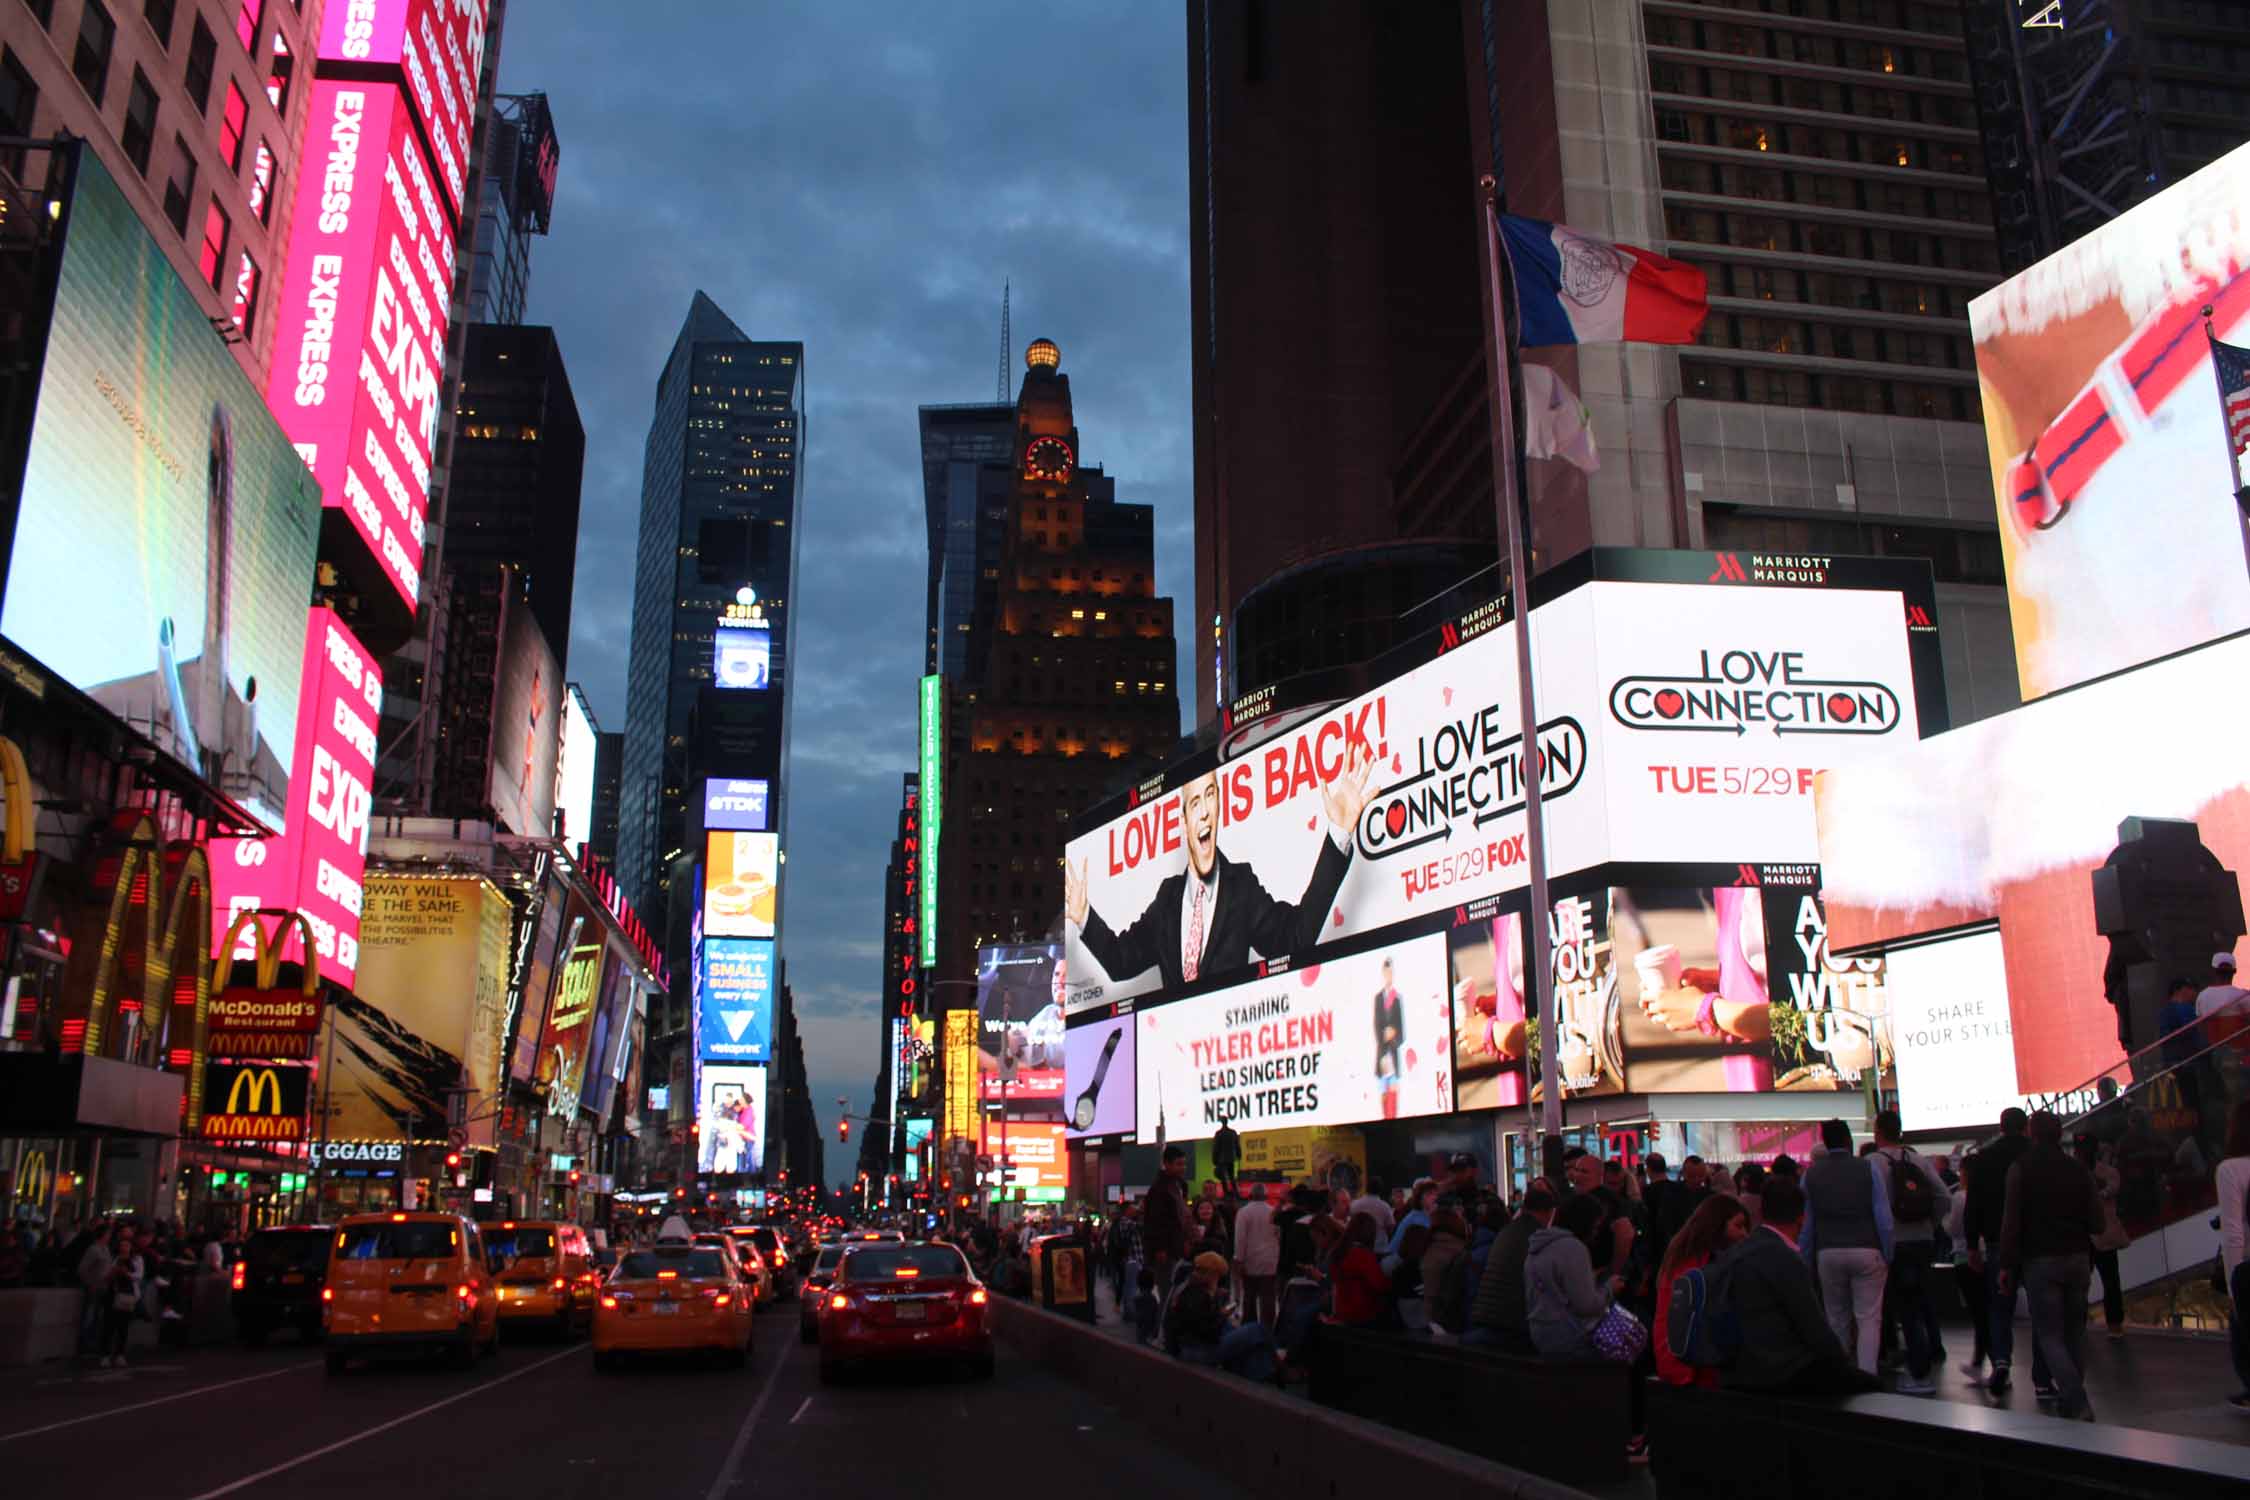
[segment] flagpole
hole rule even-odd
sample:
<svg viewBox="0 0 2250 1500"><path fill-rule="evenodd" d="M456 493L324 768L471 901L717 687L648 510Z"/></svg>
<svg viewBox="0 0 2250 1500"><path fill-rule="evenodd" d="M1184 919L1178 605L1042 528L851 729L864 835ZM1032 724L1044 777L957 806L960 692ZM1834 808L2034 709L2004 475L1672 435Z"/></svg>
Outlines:
<svg viewBox="0 0 2250 1500"><path fill-rule="evenodd" d="M2233 494L2240 514L2250 518L2250 495L2245 492L2234 429L2228 414L2229 391L2219 356L2219 346L2213 322L2214 308L2208 303L2201 309L2221 404L2222 424L2226 431ZM2250 563L2250 535L2245 535L2246 563Z"/></svg>
<svg viewBox="0 0 2250 1500"><path fill-rule="evenodd" d="M1497 521L1507 552L1511 612L1516 651L1522 746L1519 763L1525 790L1526 848L1530 906L1525 921L1525 978L1534 1003L1541 1087L1536 1129L1541 1139L1541 1172L1559 1176L1562 1122L1559 1041L1552 1004L1549 951L1551 911L1545 850L1541 752L1535 703L1527 537L1529 522L1524 500L1524 460L1515 410L1519 349L1509 332L1507 315L1512 290L1499 221L1499 186L1495 174L1479 179L1486 220L1490 311L1487 348L1488 383ZM1496 944L1495 966L1505 965L1503 946ZM1532 1123L1527 1097L1527 1126Z"/></svg>

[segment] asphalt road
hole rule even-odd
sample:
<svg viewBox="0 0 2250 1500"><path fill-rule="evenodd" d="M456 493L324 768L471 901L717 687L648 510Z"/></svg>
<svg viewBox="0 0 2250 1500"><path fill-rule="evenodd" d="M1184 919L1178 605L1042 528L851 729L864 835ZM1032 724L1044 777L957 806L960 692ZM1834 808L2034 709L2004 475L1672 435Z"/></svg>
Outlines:
<svg viewBox="0 0 2250 1500"><path fill-rule="evenodd" d="M317 1350L280 1335L266 1350L146 1351L128 1372L53 1367L0 1373L0 1491L15 1500L79 1500L93 1492L151 1500L322 1495L418 1500L457 1495L534 1500L699 1500L988 1494L1046 1477L1107 1494L1190 1494L1212 1500L1243 1493L1192 1467L1143 1428L1003 1349L996 1378L983 1382L940 1371L900 1372L833 1388L818 1384L816 1350L799 1344L793 1308L760 1316L751 1366L739 1372L705 1364L640 1364L613 1376L594 1373L586 1343L515 1343L469 1372L427 1364L354 1365L341 1379L325 1376Z"/></svg>

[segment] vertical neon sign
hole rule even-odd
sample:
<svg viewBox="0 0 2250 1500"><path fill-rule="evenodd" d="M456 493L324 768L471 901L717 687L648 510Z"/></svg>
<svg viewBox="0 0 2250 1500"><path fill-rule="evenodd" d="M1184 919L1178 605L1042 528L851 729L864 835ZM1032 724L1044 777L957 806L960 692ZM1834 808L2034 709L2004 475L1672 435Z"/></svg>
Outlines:
<svg viewBox="0 0 2250 1500"><path fill-rule="evenodd" d="M921 823L921 874L919 896L919 960L924 968L934 967L937 962L937 925L938 853L941 821L943 685L942 676L930 675L920 679L920 761L919 784Z"/></svg>

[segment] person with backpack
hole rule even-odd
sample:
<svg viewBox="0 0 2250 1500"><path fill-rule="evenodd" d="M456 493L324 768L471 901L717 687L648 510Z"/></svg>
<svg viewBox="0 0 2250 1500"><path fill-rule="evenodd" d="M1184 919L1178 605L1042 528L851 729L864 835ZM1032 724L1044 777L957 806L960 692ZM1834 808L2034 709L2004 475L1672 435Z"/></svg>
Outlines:
<svg viewBox="0 0 2250 1500"><path fill-rule="evenodd" d="M1699 1273L1725 1251L1749 1238L1751 1230L1745 1208L1731 1196L1715 1195L1705 1197L1667 1246L1657 1273L1653 1337L1657 1377L1671 1385L1716 1387L1719 1383L1716 1345L1700 1352L1695 1347L1694 1316L1709 1315L1709 1278L1698 1276L1704 1287L1701 1297L1691 1294L1682 1310L1691 1314L1682 1324L1674 1325L1675 1290L1684 1274ZM1699 1352L1710 1362L1700 1365L1689 1362Z"/></svg>
<svg viewBox="0 0 2250 1500"><path fill-rule="evenodd" d="M1951 1195L1933 1163L1903 1144L1900 1115L1886 1108L1875 1115L1876 1155L1871 1159L1884 1183L1892 1224L1893 1250L1886 1289L1887 1317L1899 1323L1907 1368L1894 1387L1900 1394L1935 1395L1934 1367L1944 1355L1931 1336L1937 1325L1929 1286L1935 1270L1939 1238L1951 1204Z"/></svg>

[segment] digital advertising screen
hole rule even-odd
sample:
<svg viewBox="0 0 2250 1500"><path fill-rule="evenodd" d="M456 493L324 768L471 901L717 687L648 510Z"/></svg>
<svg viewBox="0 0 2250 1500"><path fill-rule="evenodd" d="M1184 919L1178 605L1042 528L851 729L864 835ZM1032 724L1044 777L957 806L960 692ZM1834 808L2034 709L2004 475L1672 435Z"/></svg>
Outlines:
<svg viewBox="0 0 2250 1500"><path fill-rule="evenodd" d="M715 832L707 834L702 913L704 935L710 937L771 938L776 936L778 885L778 836L768 833Z"/></svg>
<svg viewBox="0 0 2250 1500"><path fill-rule="evenodd" d="M1010 1110L1061 1116L1064 1087L1064 977L1058 944L988 946L978 951L979 1068L982 1098L989 1104L1005 1103Z"/></svg>
<svg viewBox="0 0 2250 1500"><path fill-rule="evenodd" d="M287 832L265 839L212 839L210 849L213 896L213 944L222 943L235 918L245 910L295 908L313 929L319 976L349 987L356 976L364 902L363 881L382 694L382 667L329 607L316 605L307 614ZM303 943L292 923L282 953L283 961L301 962ZM245 931L233 956L246 960L256 957L254 936Z"/></svg>
<svg viewBox="0 0 2250 1500"><path fill-rule="evenodd" d="M763 1065L699 1062L696 1069L698 1080L698 1172L711 1175L762 1174L763 1168L764 1128L767 1068Z"/></svg>
<svg viewBox="0 0 2250 1500"><path fill-rule="evenodd" d="M64 221L51 329L37 383L0 615L0 633L198 775L204 775L274 833L291 832L301 712L300 683L320 521L320 490L191 293L93 152L84 151Z"/></svg>
<svg viewBox="0 0 2250 1500"><path fill-rule="evenodd" d="M704 827L708 831L764 832L769 830L769 783L764 779L711 778L704 781Z"/></svg>
<svg viewBox="0 0 2250 1500"><path fill-rule="evenodd" d="M1069 1029L1065 1037L1065 1117L1067 1134L1073 1139L1132 1135L1136 1124L1136 1025L1131 1015Z"/></svg>
<svg viewBox="0 0 2250 1500"><path fill-rule="evenodd" d="M598 730L582 689L575 683L566 685L561 704L561 726L557 748L553 805L559 816L559 837L572 844L586 841L591 834Z"/></svg>
<svg viewBox="0 0 2250 1500"><path fill-rule="evenodd" d="M490 803L507 830L525 838L552 836L563 685L554 652L527 605L511 599L504 612L497 688L495 696L488 783Z"/></svg>
<svg viewBox="0 0 2250 1500"><path fill-rule="evenodd" d="M608 953L607 931L598 912L573 892L552 996L540 1033L534 1084L546 1090L549 1111L571 1119L578 1106L586 1072L594 1015L603 990L604 965L613 961Z"/></svg>
<svg viewBox="0 0 2250 1500"><path fill-rule="evenodd" d="M1060 1124L1011 1120L1004 1123L997 1118L988 1122L984 1151L991 1155L1009 1193L1023 1189L1027 1201L1060 1201L1069 1186L1065 1131Z"/></svg>
<svg viewBox="0 0 2250 1500"><path fill-rule="evenodd" d="M1523 754L1511 633L1491 629L1224 762L1189 761L1159 790L1068 842L1064 875L1069 1011L1076 1014L1151 993L1171 994L1248 975L1259 961L1307 962L1318 948L1521 889L1526 881ZM1811 781L1820 769L1879 760L1919 737L1918 693L1906 598L1886 587L1690 584L1596 579L1535 609L1532 636L1539 673L1539 749L1550 872L1557 876L1610 864L1810 861L1817 855Z"/></svg>
<svg viewBox="0 0 2250 1500"><path fill-rule="evenodd" d="M436 153L438 180L453 213L460 214L477 93L487 36L488 0L340 0L326 10L318 53L322 61L384 66L403 88Z"/></svg>
<svg viewBox="0 0 2250 1500"><path fill-rule="evenodd" d="M933 1121L927 1117L908 1117L904 1121L905 1161L904 1179L909 1182L919 1182L921 1178L923 1147L933 1133Z"/></svg>
<svg viewBox="0 0 2250 1500"><path fill-rule="evenodd" d="M2003 1109L2026 1105L2017 1078L2003 943L1996 928L1987 928L1886 952L1889 994L1898 1046L1898 1093L1902 1127L1909 1132L1947 1130L1993 1132Z"/></svg>
<svg viewBox="0 0 2250 1500"><path fill-rule="evenodd" d="M1446 1113L1454 1109L1445 935L1433 933L1137 1012L1137 1131L1151 1138L1161 1118L1167 1142L1208 1138L1226 1121L1242 1132L1286 1126L1341 1124Z"/></svg>
<svg viewBox="0 0 2250 1500"><path fill-rule="evenodd" d="M1830 946L1845 952L1889 948L1913 937L1997 921L2011 1011L2016 1086L2033 1095L2073 1090L2122 1061L2117 1010L2104 991L2111 946L2096 924L2093 875L2120 845L2120 825L2129 818L2185 820L2220 869L2250 871L2250 768L2237 748L2250 741L2250 707L2237 687L2250 669L2250 636L2237 635L2112 677L2066 690L1909 747L1885 762L1837 770L1818 779L1820 864ZM2152 732L2152 726L2174 723L2179 732Z"/></svg>
<svg viewBox="0 0 2250 1500"><path fill-rule="evenodd" d="M944 1094L942 1112L944 1139L949 1148L956 1142L977 1139L980 1114L978 1099L978 1047L979 1013L973 1008L963 1007L945 1012L942 1025ZM894 1029L904 1025L893 1021Z"/></svg>
<svg viewBox="0 0 2250 1500"><path fill-rule="evenodd" d="M775 974L775 944L769 940L706 937L700 947L700 1014L698 1022L698 1051L704 1059L735 1062L771 1062Z"/></svg>
<svg viewBox="0 0 2250 1500"><path fill-rule="evenodd" d="M770 683L771 632L769 628L723 625L714 629L713 681L716 687L729 690L765 689Z"/></svg>
<svg viewBox="0 0 2250 1500"><path fill-rule="evenodd" d="M2243 146L2137 205L1969 303L1969 311L2022 693L2028 700L2250 627L2250 597L2242 519L2233 497L2228 430L2205 330L2206 309L2217 340L2250 345L2250 146Z"/></svg>
<svg viewBox="0 0 2250 1500"><path fill-rule="evenodd" d="M311 79L309 117L286 270L276 308L276 336L266 401L313 474L327 504L345 509L410 613L418 602L454 256L454 237L426 170L400 92L390 84ZM339 4L329 22L352 8Z"/></svg>

